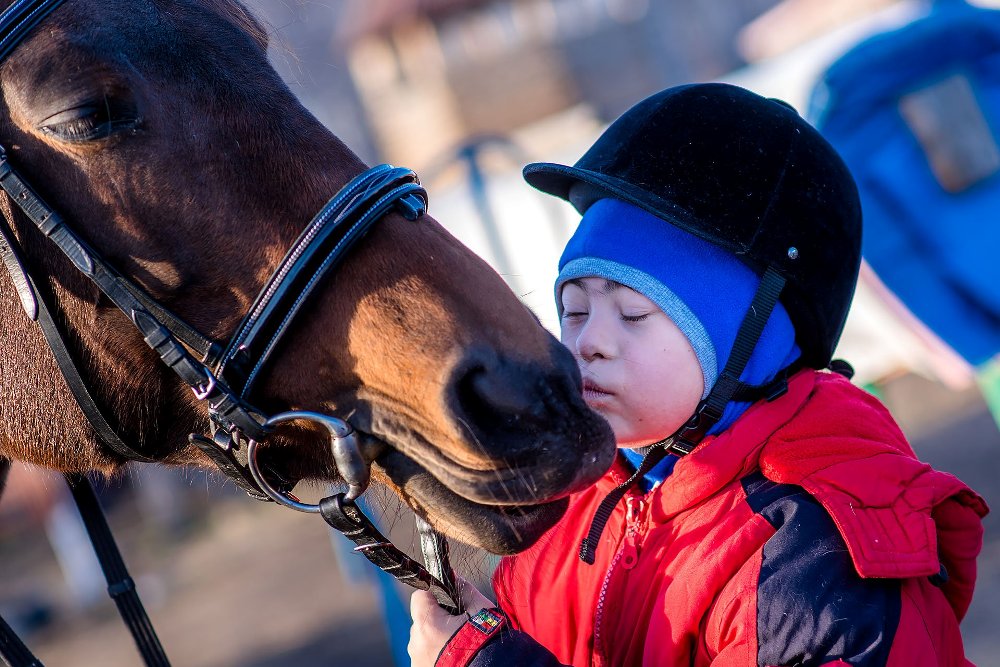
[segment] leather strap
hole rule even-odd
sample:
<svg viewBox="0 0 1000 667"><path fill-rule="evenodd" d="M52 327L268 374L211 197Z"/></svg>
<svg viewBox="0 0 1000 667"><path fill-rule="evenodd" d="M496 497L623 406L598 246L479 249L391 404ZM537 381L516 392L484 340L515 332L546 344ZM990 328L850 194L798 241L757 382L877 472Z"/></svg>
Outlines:
<svg viewBox="0 0 1000 667"><path fill-rule="evenodd" d="M218 343L199 332L177 315L155 300L140 287L130 280L108 267L114 273L116 281L129 291L158 322L163 323L172 334L187 347L198 353L198 357L203 364L210 367L217 363L222 351L222 346Z"/></svg>
<svg viewBox="0 0 1000 667"><path fill-rule="evenodd" d="M4 60L23 40L32 29L42 20L62 4L64 0L17 0L8 7L0 18L0 61Z"/></svg>
<svg viewBox="0 0 1000 667"><path fill-rule="evenodd" d="M0 616L0 656L9 667L43 667L42 663L35 657L7 623Z"/></svg>
<svg viewBox="0 0 1000 667"><path fill-rule="evenodd" d="M48 305L48 300L40 291L19 255L19 248L6 221L0 215L0 241L2 245L5 265L11 273L12 279L20 291L24 290L26 296L22 296L22 305L28 298L33 306L35 320L39 326L67 384L78 404L102 443L114 452L127 459L150 462L154 459L141 453L123 439L105 417L80 373L76 362L68 348L64 337Z"/></svg>
<svg viewBox="0 0 1000 667"><path fill-rule="evenodd" d="M138 596L134 583L126 568L92 486L87 478L78 474L66 474L65 478L76 503L108 584L108 594L114 601L122 618L133 637L147 667L170 667L169 661Z"/></svg>
<svg viewBox="0 0 1000 667"><path fill-rule="evenodd" d="M449 587L433 576L422 566L397 548L386 538L353 502L345 500L343 494L338 494L319 501L320 514L329 525L342 533L356 544L355 551L361 553L371 562L401 582L415 588L431 592L440 606L453 616L460 613L461 605L458 597L450 591L454 586Z"/></svg>
<svg viewBox="0 0 1000 667"><path fill-rule="evenodd" d="M42 234L54 242L79 271L89 278L132 321L146 342L206 406L215 429L231 435L238 443L243 437L261 441L269 435L265 415L244 400L261 369L319 281L337 265L378 219L394 208L413 221L426 211L426 194L413 171L382 164L359 175L337 194L312 221L272 276L225 349L200 333L120 274L84 242L16 172L0 148L0 185ZM92 424L112 450L129 459L147 461L153 459L124 444L104 418L93 399L44 303L39 302L37 286L17 253L13 230L3 229L0 252L27 314L40 322L69 382ZM223 471L241 470L235 478L244 487L252 481L244 462L232 455L238 448L226 448L211 457L216 461L225 461ZM224 374L235 381L235 392L221 378ZM215 373L206 365L219 361Z"/></svg>
<svg viewBox="0 0 1000 667"><path fill-rule="evenodd" d="M264 439L268 434L255 416L258 412L236 396L221 382L214 378L204 364L195 359L173 332L146 309L144 302L156 302L147 295L141 300L134 295L142 289L121 276L67 226L57 212L45 203L11 166L4 152L0 151L0 186L44 235L55 243L77 269L93 282L121 310L126 314L143 335L145 341L160 357L195 393L200 399L208 402L211 415L213 403L226 407L219 420L226 431L239 430L256 439ZM219 347L184 324L181 332L190 337L189 345L203 356L214 358ZM5 261L16 285L32 282L30 273L26 270L24 262L9 262ZM15 248L12 230L5 229L4 246ZM152 459L137 452L125 456L132 459L148 461ZM168 309L158 305L154 308L159 314L169 313ZM181 320L170 313L169 319L175 323ZM37 298L38 288L32 284L33 292ZM70 374L80 375L77 370Z"/></svg>
<svg viewBox="0 0 1000 667"><path fill-rule="evenodd" d="M322 278L341 263L349 251L369 230L373 224L394 207L410 220L418 219L426 211L426 194L413 171L388 165L379 165L357 176L326 204L295 242L258 296L250 310L230 340L215 374L223 379L243 398L249 395L253 384L293 320Z"/></svg>
<svg viewBox="0 0 1000 667"><path fill-rule="evenodd" d="M447 538L438 532L422 517L416 515L416 525L420 539L423 558L426 568L431 575L440 582L448 594L448 604L454 604L458 613L465 611L456 582L456 577L450 563L450 550Z"/></svg>

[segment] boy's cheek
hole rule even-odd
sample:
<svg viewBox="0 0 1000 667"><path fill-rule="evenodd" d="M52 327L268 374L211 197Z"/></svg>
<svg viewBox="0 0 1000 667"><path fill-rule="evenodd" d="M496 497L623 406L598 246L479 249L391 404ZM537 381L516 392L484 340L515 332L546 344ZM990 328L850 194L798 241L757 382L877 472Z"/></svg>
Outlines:
<svg viewBox="0 0 1000 667"><path fill-rule="evenodd" d="M560 328L560 342L572 352L576 355L575 342L575 338L572 334L569 327L564 323Z"/></svg>

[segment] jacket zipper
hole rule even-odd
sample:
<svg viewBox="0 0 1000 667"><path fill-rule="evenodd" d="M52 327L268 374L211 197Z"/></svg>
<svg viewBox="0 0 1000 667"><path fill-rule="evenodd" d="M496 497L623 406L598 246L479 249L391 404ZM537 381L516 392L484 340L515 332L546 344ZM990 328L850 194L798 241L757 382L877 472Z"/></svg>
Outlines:
<svg viewBox="0 0 1000 667"><path fill-rule="evenodd" d="M641 496L629 495L626 499L626 524L624 537L620 546L610 564L603 580L595 614L594 631L594 656L591 664L599 665L604 663L604 655L600 630L603 621L605 601L613 574L620 562L625 570L630 570L635 567L638 559L639 551L637 542L639 527L646 505Z"/></svg>

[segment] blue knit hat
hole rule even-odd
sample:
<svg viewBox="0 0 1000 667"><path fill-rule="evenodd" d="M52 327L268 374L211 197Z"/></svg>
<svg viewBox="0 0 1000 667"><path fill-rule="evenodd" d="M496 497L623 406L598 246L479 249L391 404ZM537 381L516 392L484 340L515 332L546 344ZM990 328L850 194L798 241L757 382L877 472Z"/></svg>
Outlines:
<svg viewBox="0 0 1000 667"><path fill-rule="evenodd" d="M760 279L752 270L727 251L696 237L633 205L616 199L606 198L595 202L586 212L560 258L555 290L558 312L562 315L561 288L569 280L591 276L613 280L637 291L653 301L678 327L690 342L700 364L704 380L703 398L707 396L728 360L741 323L750 306ZM792 323L784 307L778 302L740 378L743 382L754 385L765 384L800 356ZM748 403L731 403L710 433L723 431L748 407Z"/></svg>

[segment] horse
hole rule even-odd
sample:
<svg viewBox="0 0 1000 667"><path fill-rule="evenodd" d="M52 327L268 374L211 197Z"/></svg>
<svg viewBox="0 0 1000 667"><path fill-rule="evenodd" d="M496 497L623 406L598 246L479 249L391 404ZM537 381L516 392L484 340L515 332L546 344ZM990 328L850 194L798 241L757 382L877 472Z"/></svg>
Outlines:
<svg viewBox="0 0 1000 667"><path fill-rule="evenodd" d="M232 337L311 218L368 167L298 102L267 61L268 31L237 0L65 0L44 17L7 53L0 53L0 141L12 166L117 273L212 342ZM570 494L590 484L608 468L615 451L610 428L584 403L576 362L490 267L428 216L407 216L395 207L374 224L334 271L320 280L256 379L249 398L260 413L339 415L365 442L362 465L436 529L471 545L502 555L526 549L562 516ZM55 321L95 403L141 458L164 464L211 467L217 464L190 435L211 430L202 398L166 367L129 318L42 232L8 192L0 196L0 211L39 294L50 296ZM25 461L68 473L119 474L130 458L108 447L71 392L21 289L0 288L0 462ZM322 424L295 421L274 428L257 449L274 480L336 482L343 476ZM1 0L1 10L28 0Z"/></svg>

